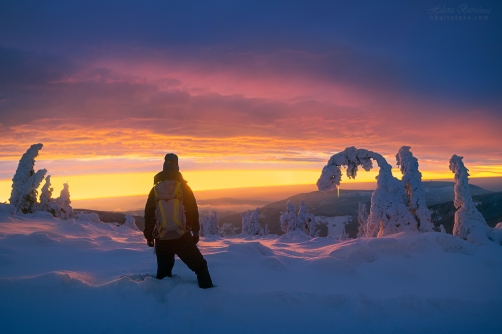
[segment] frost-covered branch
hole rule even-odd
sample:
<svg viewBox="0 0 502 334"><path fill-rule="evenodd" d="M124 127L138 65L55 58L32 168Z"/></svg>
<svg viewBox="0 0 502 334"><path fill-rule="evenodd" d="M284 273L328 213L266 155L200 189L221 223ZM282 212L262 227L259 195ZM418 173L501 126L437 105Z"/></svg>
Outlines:
<svg viewBox="0 0 502 334"><path fill-rule="evenodd" d="M422 183L422 175L419 170L418 159L413 156L409 146L402 146L396 156L397 163L403 175L402 181L409 199L408 207L411 213L416 216L419 224L418 227L421 232L428 232L432 231L434 226L431 221L431 213L427 207L426 204L425 190Z"/></svg>
<svg viewBox="0 0 502 334"><path fill-rule="evenodd" d="M317 183L318 189L322 191L327 191L335 189L340 185L341 175L340 167L347 166L347 175L350 179L356 177L359 165L368 172L373 167L372 160L375 160L380 168L377 178L377 187L373 193L371 199L371 203L370 214L368 218L366 233L367 236L382 236L409 230L417 230L417 224L410 212L409 212L402 199L405 194L402 182L392 175L391 166L381 154L363 149L357 149L354 147L348 147L343 151L332 156L329 160L327 165L323 169L320 177Z"/></svg>

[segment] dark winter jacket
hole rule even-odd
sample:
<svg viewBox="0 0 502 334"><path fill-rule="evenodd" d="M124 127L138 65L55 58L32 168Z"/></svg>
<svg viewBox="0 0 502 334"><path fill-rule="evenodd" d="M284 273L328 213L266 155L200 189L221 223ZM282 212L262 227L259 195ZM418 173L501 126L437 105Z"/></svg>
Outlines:
<svg viewBox="0 0 502 334"><path fill-rule="evenodd" d="M180 172L172 170L166 170L158 173L154 178L154 185L165 180L173 180L180 181L182 185L183 195L183 203L185 210L186 221L187 229L198 233L200 229L199 220L199 216L197 204L193 193L191 189L183 178ZM154 190L153 187L149 194L145 208L145 224L144 235L147 240L153 240L153 235L152 235L156 220L155 215L156 207Z"/></svg>

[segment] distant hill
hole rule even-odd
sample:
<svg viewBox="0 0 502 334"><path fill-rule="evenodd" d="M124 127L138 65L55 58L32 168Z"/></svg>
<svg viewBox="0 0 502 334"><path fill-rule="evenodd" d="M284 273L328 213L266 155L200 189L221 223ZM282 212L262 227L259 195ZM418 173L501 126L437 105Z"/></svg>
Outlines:
<svg viewBox="0 0 502 334"><path fill-rule="evenodd" d="M346 231L350 237L355 237L358 229L357 212L359 202L366 203L368 210L369 210L372 191L364 190L345 190L341 189L339 198L336 191L326 192L317 191L300 194L260 207L260 211L263 216L261 220L262 224L269 224L270 233L277 234L282 234L279 218L282 212L285 211L287 200L297 207L303 199L310 212L318 216L336 216L349 215L353 217L352 222L346 226ZM428 206L453 200L454 196L453 186L454 182L440 181L428 181L424 183L426 191L426 197ZM241 218L240 214L235 214L219 219L219 226L225 223L230 223L237 228L241 229ZM470 191L472 195L485 194L489 194L490 191L474 185L469 185ZM322 229L321 236L325 233Z"/></svg>
<svg viewBox="0 0 502 334"><path fill-rule="evenodd" d="M310 212L318 216L352 216L352 222L346 226L346 231L350 237L355 237L358 229L357 212L359 202L365 203L369 209L372 190L347 190L341 189L339 198L336 191L326 192L317 191L299 194L259 207L262 215L261 223L269 225L270 234L282 234L279 218L281 213L285 211L287 200L297 207L303 199ZM441 222L450 233L453 227L453 220L454 210L452 201L454 196L453 187L454 183L445 181L428 181L424 183L426 190L427 205L433 209L433 216L434 222L438 227ZM498 207L502 211L502 202L498 196L502 197L501 193L494 193L474 185L469 185L471 195L480 203L478 207L489 223L493 225L502 220L502 216L495 208L496 204L492 208L489 203L500 203ZM88 213L92 212L97 213L102 222L116 222L122 225L125 221L125 213L83 209L76 209L73 211ZM230 223L240 230L242 222L240 213L218 212L218 222L220 226L225 223ZM144 226L143 210L129 212L140 227ZM201 205L200 215L209 213ZM326 236L327 228L321 228L321 236ZM217 200L223 202L232 200L228 198L218 198ZM488 207L485 208L485 201ZM201 204L208 200L203 200Z"/></svg>
<svg viewBox="0 0 502 334"><path fill-rule="evenodd" d="M502 222L502 192L498 192L494 193L491 193L472 196L477 208L483 216L490 227L494 227L498 222ZM454 222L455 208L452 200L447 202L433 205L429 207L432 213L432 219L435 226L443 225L447 233L452 233Z"/></svg>

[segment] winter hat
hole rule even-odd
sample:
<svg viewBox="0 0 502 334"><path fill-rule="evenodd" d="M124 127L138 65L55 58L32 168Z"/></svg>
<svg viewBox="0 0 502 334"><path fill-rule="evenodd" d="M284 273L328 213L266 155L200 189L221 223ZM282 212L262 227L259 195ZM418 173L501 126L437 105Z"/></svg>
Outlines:
<svg viewBox="0 0 502 334"><path fill-rule="evenodd" d="M178 157L176 154L172 153L167 153L169 154L166 154L164 163L163 168L164 171L172 170L175 171L179 171L178 161Z"/></svg>

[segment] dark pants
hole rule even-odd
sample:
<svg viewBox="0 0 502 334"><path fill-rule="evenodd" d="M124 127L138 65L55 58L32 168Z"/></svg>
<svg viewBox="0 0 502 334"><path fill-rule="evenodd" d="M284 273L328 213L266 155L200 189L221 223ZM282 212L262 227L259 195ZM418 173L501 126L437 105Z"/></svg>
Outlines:
<svg viewBox="0 0 502 334"><path fill-rule="evenodd" d="M157 273L157 278L161 279L165 277L171 277L176 255L197 275L198 283L200 288L209 288L213 287L212 281L208 269L207 263L197 247L190 233L185 233L181 238L173 240L157 240L156 245L156 252L158 268Z"/></svg>

